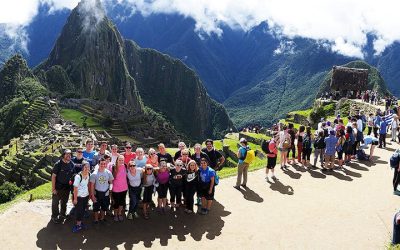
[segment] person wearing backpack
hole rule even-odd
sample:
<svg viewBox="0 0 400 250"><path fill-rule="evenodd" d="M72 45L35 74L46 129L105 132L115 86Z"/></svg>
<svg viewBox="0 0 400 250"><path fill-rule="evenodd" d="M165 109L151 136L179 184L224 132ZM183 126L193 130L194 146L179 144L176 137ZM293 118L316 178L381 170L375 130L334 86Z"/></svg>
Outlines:
<svg viewBox="0 0 400 250"><path fill-rule="evenodd" d="M291 147L290 135L288 134L288 130L286 125L283 125L282 129L283 130L279 132L279 145L278 150L280 151L281 155L281 169L283 170L287 169L287 168L286 164L288 163L287 155L288 157L288 152Z"/></svg>
<svg viewBox="0 0 400 250"><path fill-rule="evenodd" d="M296 156L296 150L295 143L296 133L294 129L294 125L291 123L289 123L288 126L288 134L290 135L290 139L291 145L288 154L288 159L289 157L290 152L292 152L292 154L291 163L293 164L297 163L295 162Z"/></svg>
<svg viewBox="0 0 400 250"><path fill-rule="evenodd" d="M343 167L343 157L345 141L346 141L345 134L344 130L341 129L336 131L336 136L338 140L336 146L336 151L338 155L338 159L339 167L340 170L344 170Z"/></svg>
<svg viewBox="0 0 400 250"><path fill-rule="evenodd" d="M274 136L273 136L270 141L268 145L268 152L267 157L266 176L266 177L267 182L269 177L268 176L270 170L271 172L271 179L276 180L278 180L275 175L274 173L274 169L276 165L277 155L278 151L277 150L276 142Z"/></svg>
<svg viewBox="0 0 400 250"><path fill-rule="evenodd" d="M321 164L321 168L324 168L324 162L323 155L326 147L324 139L325 139L323 130L320 130L316 139L315 138L314 147L314 164L313 166L315 169L318 158L319 158Z"/></svg>
<svg viewBox="0 0 400 250"><path fill-rule="evenodd" d="M353 130L351 126L347 126L346 128L345 141L344 147L345 157L345 164L349 163L353 154L353 147L354 139Z"/></svg>
<svg viewBox="0 0 400 250"><path fill-rule="evenodd" d="M66 209L71 187L69 183L74 173L74 165L71 160L72 153L70 149L65 149L63 153L60 160L54 165L51 178L52 180L52 213L51 220L57 224L66 218ZM60 211L59 205L62 209Z"/></svg>
<svg viewBox="0 0 400 250"><path fill-rule="evenodd" d="M237 156L239 160L238 161L238 166L237 177L236 186L235 184L234 188L240 190L240 186L246 187L247 181L247 176L248 172L249 164L245 162L246 156L247 156L247 152L249 149L247 141L245 138L240 138L240 143L241 147L238 149ZM242 181L242 175L243 177L243 184Z"/></svg>
<svg viewBox="0 0 400 250"><path fill-rule="evenodd" d="M199 190L198 190L202 200L201 204L202 208L201 208L200 212L202 215L206 215L209 213L212 203L214 199L215 187L216 171L210 167L208 162L206 158L202 158L200 164L199 174L200 178L199 185Z"/></svg>
<svg viewBox="0 0 400 250"><path fill-rule="evenodd" d="M90 167L90 163L87 161L83 161L82 165L83 165L81 172L75 175L73 185L73 203L75 207L76 212L76 223L73 227L72 232L75 233L87 227L82 223L82 221L88 202L89 198L89 189Z"/></svg>
<svg viewBox="0 0 400 250"><path fill-rule="evenodd" d="M313 140L311 131L311 127L307 127L306 132L303 137L302 144L302 148L303 152L302 153L302 163L304 167L306 167L308 166L310 162L310 158L312 151L312 142Z"/></svg>
<svg viewBox="0 0 400 250"><path fill-rule="evenodd" d="M297 159L300 164L302 161L303 142L304 133L305 129L305 126L301 125L297 134L296 133L297 143Z"/></svg>

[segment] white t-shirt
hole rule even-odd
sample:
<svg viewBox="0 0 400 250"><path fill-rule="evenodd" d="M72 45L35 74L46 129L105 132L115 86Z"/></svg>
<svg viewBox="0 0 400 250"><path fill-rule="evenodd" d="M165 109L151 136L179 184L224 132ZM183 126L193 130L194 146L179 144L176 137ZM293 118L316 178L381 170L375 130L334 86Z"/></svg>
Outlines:
<svg viewBox="0 0 400 250"><path fill-rule="evenodd" d="M87 197L89 194L88 186L89 180L89 175L85 178L82 179L82 182L80 174L77 174L74 179L74 183L73 186L78 188L78 197Z"/></svg>
<svg viewBox="0 0 400 250"><path fill-rule="evenodd" d="M136 168L136 174L134 177L128 169L127 176L127 177L129 181L129 186L134 187L139 187L141 183L142 173L142 168Z"/></svg>

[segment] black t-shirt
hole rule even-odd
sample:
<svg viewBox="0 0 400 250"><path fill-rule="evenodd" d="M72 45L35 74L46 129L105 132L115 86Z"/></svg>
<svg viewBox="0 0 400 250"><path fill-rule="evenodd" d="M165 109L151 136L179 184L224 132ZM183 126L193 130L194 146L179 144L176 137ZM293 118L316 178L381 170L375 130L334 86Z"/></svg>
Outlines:
<svg viewBox="0 0 400 250"><path fill-rule="evenodd" d="M82 163L84 159L83 156L81 159L77 159L77 157L74 157L72 160L72 161L74 164L74 173L78 173L82 171Z"/></svg>
<svg viewBox="0 0 400 250"><path fill-rule="evenodd" d="M71 161L67 163L66 164L63 160L59 160L54 166L52 173L56 175L56 190L69 189L70 187L69 182L72 177L74 173L74 163Z"/></svg>
<svg viewBox="0 0 400 250"><path fill-rule="evenodd" d="M207 154L201 151L199 157L197 154L193 154L192 157L193 160L197 162L196 163L199 167L200 165L201 158L203 158L207 159L208 162L210 162L210 160Z"/></svg>
<svg viewBox="0 0 400 250"><path fill-rule="evenodd" d="M173 161L172 156L168 153L165 154L157 153L158 159L159 164L162 161L164 161L168 163L173 163Z"/></svg>
<svg viewBox="0 0 400 250"><path fill-rule="evenodd" d="M222 156L222 154L218 151L213 148L211 151L208 151L207 148L203 148L202 151L203 152L207 154L210 161L209 164L210 162L209 166L215 170L216 164L217 166L218 158L219 160Z"/></svg>
<svg viewBox="0 0 400 250"><path fill-rule="evenodd" d="M197 185L199 177L198 172L199 171L194 172L188 171L187 170L186 177L185 179L187 184L189 183L191 185Z"/></svg>
<svg viewBox="0 0 400 250"><path fill-rule="evenodd" d="M180 156L181 158L181 150L180 150L176 152L174 156L174 161L176 161ZM191 154L190 151L188 155L189 157L190 158L191 158Z"/></svg>
<svg viewBox="0 0 400 250"><path fill-rule="evenodd" d="M178 172L177 173L176 169L171 169L170 174L170 184L176 186L182 186L186 177L186 173L187 173L185 169L181 168L182 169Z"/></svg>

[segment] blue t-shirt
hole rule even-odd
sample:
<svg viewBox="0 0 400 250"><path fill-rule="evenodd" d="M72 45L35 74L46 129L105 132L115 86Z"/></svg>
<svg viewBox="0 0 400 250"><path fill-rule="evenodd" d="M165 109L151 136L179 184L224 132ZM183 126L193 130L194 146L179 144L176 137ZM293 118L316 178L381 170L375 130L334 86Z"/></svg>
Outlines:
<svg viewBox="0 0 400 250"><path fill-rule="evenodd" d="M201 181L205 183L209 183L210 182L212 177L215 177L216 173L212 168L208 167L204 170L203 168L200 168L200 175Z"/></svg>
<svg viewBox="0 0 400 250"><path fill-rule="evenodd" d="M145 168L147 162L147 158L148 159L145 155L142 160L137 159L137 158L134 160L137 167L140 168Z"/></svg>
<svg viewBox="0 0 400 250"><path fill-rule="evenodd" d="M239 158L238 163L240 164L244 162L245 154L246 156L247 148L242 146L239 148L239 152L242 159Z"/></svg>
<svg viewBox="0 0 400 250"><path fill-rule="evenodd" d="M89 162L90 166L94 166L94 157L96 153L97 152L95 150L90 151L92 152L87 152L86 150L84 151L83 152L83 158L87 161Z"/></svg>
<svg viewBox="0 0 400 250"><path fill-rule="evenodd" d="M328 136L330 137L325 138L325 140L324 140L326 145L325 152L325 154L330 155L328 156L335 155L336 150L336 146L338 139L333 135Z"/></svg>

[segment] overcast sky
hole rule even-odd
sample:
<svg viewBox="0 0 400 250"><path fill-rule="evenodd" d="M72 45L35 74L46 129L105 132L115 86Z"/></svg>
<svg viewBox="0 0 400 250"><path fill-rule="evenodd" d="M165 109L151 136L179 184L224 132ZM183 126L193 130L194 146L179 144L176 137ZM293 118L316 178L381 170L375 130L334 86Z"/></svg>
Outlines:
<svg viewBox="0 0 400 250"><path fill-rule="evenodd" d="M400 9L400 1L390 0L373 1L369 0L287 0L117 0L121 3L131 7L133 12L139 11L146 15L153 13L178 13L196 20L196 30L207 33L215 33L223 35L219 27L223 22L232 27L248 30L266 20L275 33L290 38L297 36L319 40L330 45L333 51L350 56L363 57L362 48L367 43L366 34L373 33L377 38L374 42L374 48L377 54L381 53L384 49L395 41L400 40L400 19L398 13ZM80 0L14 0L0 2L0 23L7 23L9 28L8 34L12 36L18 36L23 33L23 27L29 24L36 14L40 2L46 2L53 6L51 10L58 10L62 8L74 8Z"/></svg>

